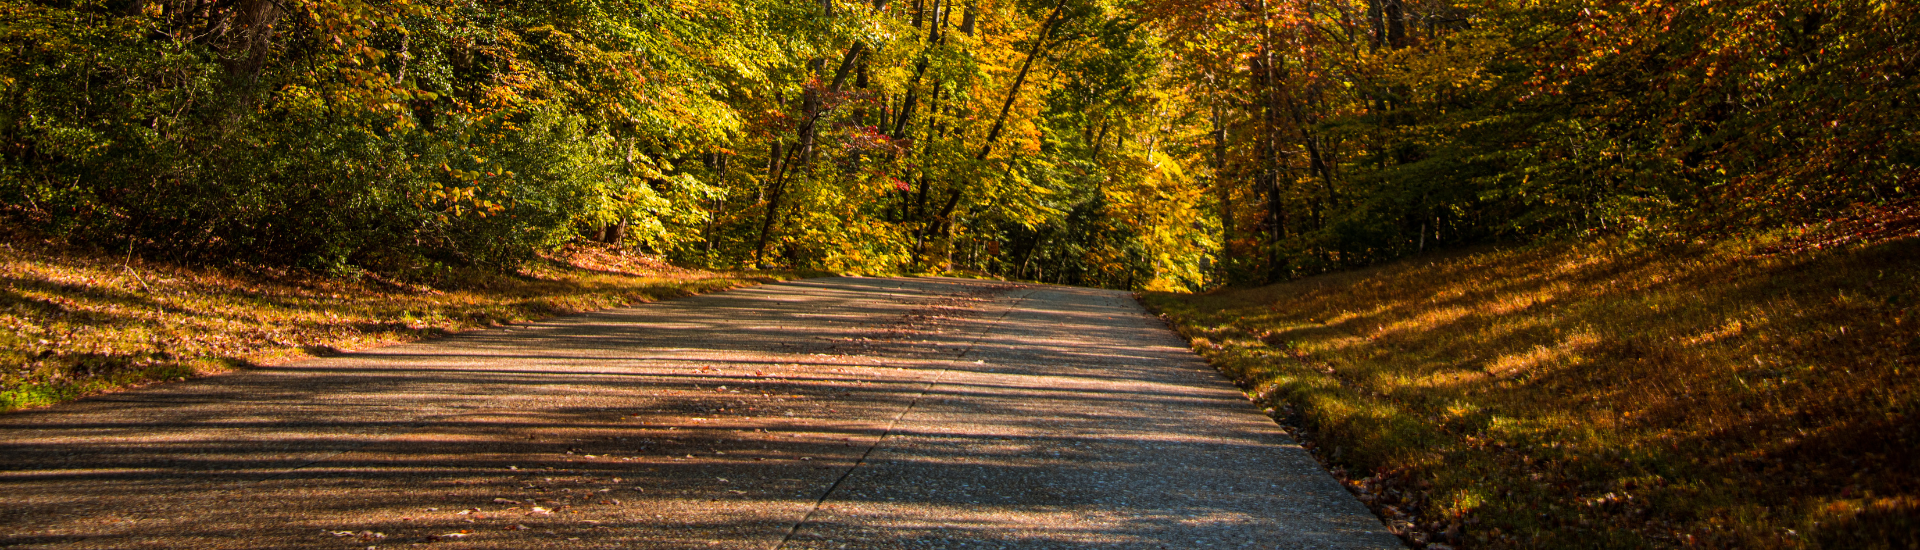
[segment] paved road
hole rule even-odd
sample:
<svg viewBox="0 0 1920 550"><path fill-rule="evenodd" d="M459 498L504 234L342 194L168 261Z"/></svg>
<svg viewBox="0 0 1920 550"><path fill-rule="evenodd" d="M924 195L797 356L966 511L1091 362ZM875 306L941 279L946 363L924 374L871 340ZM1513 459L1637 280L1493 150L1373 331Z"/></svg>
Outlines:
<svg viewBox="0 0 1920 550"><path fill-rule="evenodd" d="M807 280L581 315L94 398L46 410L0 416L0 547L53 548L1211 548L1398 548L1398 542L1300 449L1123 292L965 280L833 278Z"/></svg>

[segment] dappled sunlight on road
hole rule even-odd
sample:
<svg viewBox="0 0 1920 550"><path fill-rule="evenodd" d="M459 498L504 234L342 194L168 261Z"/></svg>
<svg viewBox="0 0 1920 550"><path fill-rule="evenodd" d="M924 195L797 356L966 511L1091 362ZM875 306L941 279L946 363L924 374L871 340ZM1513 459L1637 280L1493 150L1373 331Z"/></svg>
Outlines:
<svg viewBox="0 0 1920 550"><path fill-rule="evenodd" d="M172 547L357 547L457 541L460 548L698 548L983 547L1240 547L1245 545L1392 547L1396 542L1300 449L1126 295L1107 291L955 280L845 278L801 281L558 319L107 396L0 418L0 487L16 497L0 503L1 544L55 548Z"/></svg>

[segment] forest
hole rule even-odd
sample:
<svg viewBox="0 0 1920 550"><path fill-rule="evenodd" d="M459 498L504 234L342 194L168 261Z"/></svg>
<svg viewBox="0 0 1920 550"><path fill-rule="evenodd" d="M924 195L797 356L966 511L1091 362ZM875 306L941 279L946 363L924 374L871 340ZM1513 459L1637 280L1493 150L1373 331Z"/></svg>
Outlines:
<svg viewBox="0 0 1920 550"><path fill-rule="evenodd" d="M1902 0L0 0L0 412L54 405L101 393L551 317L823 273L968 276L1130 290L1308 449L1414 548L1909 548L1920 546L1920 391L1912 374L1920 299L1920 9Z"/></svg>
<svg viewBox="0 0 1920 550"><path fill-rule="evenodd" d="M1280 281L1469 244L1615 236L1658 243L1779 228L1911 200L1920 153L1915 9L1895 0L858 0L386 0L4 0L0 13L0 214L11 225L125 254L190 263L247 262L349 277L367 273L430 285L464 269L509 269L569 241L600 240L697 267L888 273L956 272L1111 288L1177 291Z"/></svg>

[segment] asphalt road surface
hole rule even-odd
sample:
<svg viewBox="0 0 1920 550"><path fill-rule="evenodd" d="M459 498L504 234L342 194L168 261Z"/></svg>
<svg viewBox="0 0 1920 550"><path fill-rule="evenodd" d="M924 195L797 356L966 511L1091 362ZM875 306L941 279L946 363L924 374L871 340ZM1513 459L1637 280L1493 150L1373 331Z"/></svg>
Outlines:
<svg viewBox="0 0 1920 550"><path fill-rule="evenodd" d="M568 317L103 396L42 410L0 415L0 547L83 548L1399 548L1398 540L1271 422L1124 292L948 279L827 278L778 284Z"/></svg>

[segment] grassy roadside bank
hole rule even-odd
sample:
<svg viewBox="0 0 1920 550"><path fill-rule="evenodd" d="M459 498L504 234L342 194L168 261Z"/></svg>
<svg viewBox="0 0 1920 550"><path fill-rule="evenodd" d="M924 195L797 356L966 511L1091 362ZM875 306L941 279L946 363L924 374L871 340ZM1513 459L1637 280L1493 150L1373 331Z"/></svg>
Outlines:
<svg viewBox="0 0 1920 550"><path fill-rule="evenodd" d="M1657 251L1590 243L1470 251L1263 287L1194 295L1153 293L1142 296L1205 355L1290 426L1415 548L1434 542L1457 548L1920 548L1920 364L1920 237L1819 248L1774 236Z"/></svg>
<svg viewBox="0 0 1920 550"><path fill-rule="evenodd" d="M45 243L0 244L0 411L48 405L99 393L338 352L411 341L481 327L532 320L792 278L782 273L728 273L683 269L605 248L570 247L516 275L473 275L456 290L433 290L373 280L343 281L280 273L186 268L75 250Z"/></svg>

